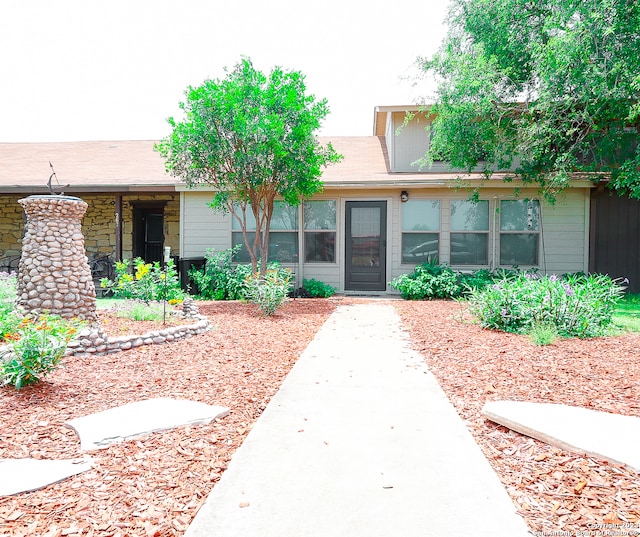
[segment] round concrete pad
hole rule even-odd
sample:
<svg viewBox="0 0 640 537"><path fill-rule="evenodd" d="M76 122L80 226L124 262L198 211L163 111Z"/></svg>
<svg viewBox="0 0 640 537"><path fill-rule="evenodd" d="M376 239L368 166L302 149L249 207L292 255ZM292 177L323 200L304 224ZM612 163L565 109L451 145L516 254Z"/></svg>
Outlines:
<svg viewBox="0 0 640 537"><path fill-rule="evenodd" d="M228 415L229 409L225 407L209 405L195 401L164 398L155 398L132 403L68 421L64 424L72 429L80 436L82 450L88 450L105 448L112 444L139 437L157 431L165 430L184 425L203 424Z"/></svg>
<svg viewBox="0 0 640 537"><path fill-rule="evenodd" d="M90 469L92 465L92 459L54 460L48 460L24 458L25 459L0 459L0 496L6 496L33 491L63 480L71 476L81 473Z"/></svg>

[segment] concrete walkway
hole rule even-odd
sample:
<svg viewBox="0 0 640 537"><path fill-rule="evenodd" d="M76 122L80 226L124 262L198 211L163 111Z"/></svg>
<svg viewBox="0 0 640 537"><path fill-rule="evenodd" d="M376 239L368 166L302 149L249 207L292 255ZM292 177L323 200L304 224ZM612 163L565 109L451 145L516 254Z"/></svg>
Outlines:
<svg viewBox="0 0 640 537"><path fill-rule="evenodd" d="M529 535L526 525L474 440L420 357L408 347L408 338L392 305L381 303L339 306L309 345L253 428L186 533L186 537L444 537L517 537Z"/></svg>

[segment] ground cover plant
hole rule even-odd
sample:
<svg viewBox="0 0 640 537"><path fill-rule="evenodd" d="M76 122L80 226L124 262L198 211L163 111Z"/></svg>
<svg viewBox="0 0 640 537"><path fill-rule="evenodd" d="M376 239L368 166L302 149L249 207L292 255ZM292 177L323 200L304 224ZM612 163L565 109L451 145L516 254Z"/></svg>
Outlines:
<svg viewBox="0 0 640 537"><path fill-rule="evenodd" d="M614 309L625 291L622 282L603 275L589 275L579 274L560 277L554 275L542 276L536 273L521 273L511 278L505 278L485 287L473 291L468 298L469 308L482 327L515 333L524 334L545 329L555 331L559 336L585 338L606 335L612 324Z"/></svg>

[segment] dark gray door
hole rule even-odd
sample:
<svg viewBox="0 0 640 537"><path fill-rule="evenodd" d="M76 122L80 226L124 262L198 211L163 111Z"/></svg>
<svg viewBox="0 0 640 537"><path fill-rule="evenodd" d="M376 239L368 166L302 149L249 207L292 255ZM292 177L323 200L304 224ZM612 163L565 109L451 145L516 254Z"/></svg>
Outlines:
<svg viewBox="0 0 640 537"><path fill-rule="evenodd" d="M345 274L345 289L361 291L382 291L386 289L386 201L352 201L346 203L345 236L346 253Z"/></svg>

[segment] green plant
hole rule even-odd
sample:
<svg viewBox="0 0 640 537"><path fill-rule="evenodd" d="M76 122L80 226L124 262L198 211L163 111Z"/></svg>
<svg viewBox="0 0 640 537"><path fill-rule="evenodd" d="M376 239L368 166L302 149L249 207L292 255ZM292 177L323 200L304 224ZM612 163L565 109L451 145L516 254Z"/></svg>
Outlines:
<svg viewBox="0 0 640 537"><path fill-rule="evenodd" d="M557 340L558 336L557 330L553 325L545 324L536 324L531 327L528 334L534 344L541 346L552 344Z"/></svg>
<svg viewBox="0 0 640 537"><path fill-rule="evenodd" d="M311 298L326 298L335 295L336 291L336 288L315 279L304 279L303 282L302 289L305 295Z"/></svg>
<svg viewBox="0 0 640 537"><path fill-rule="evenodd" d="M15 311L15 307L17 280L16 275L2 272L0 274L0 341L11 335L15 331L21 320L20 316Z"/></svg>
<svg viewBox="0 0 640 537"><path fill-rule="evenodd" d="M291 274L290 270L286 269L271 268L262 276L258 273L251 275L248 279L248 297L252 302L256 303L262 312L266 315L272 315L284 302L290 291Z"/></svg>
<svg viewBox="0 0 640 537"><path fill-rule="evenodd" d="M534 273L520 273L515 277L502 279L482 289L472 292L469 298L469 309L483 327L517 333L528 333L535 325L553 326L561 337L579 337L584 338L604 335L611 322L615 307L625 289L620 282L603 275L567 275L561 278L554 275L544 277Z"/></svg>
<svg viewBox="0 0 640 537"><path fill-rule="evenodd" d="M450 267L432 262L428 262L417 265L412 273L399 276L390 282L390 286L400 291L402 297L411 300L417 300L441 298L450 298L457 297L461 293L462 289L458 281L458 276Z"/></svg>
<svg viewBox="0 0 640 537"><path fill-rule="evenodd" d="M112 308L117 317L125 318L137 321L159 321L163 320L164 316L170 313L172 308L164 303L155 301L144 301L137 299L129 300L117 305Z"/></svg>
<svg viewBox="0 0 640 537"><path fill-rule="evenodd" d="M184 293L181 288L173 260L169 260L164 268L160 266L160 262L146 263L139 257L133 260L133 270L129 260L118 261L115 266L116 275L113 281L104 277L101 281L101 287L108 290L117 298L133 298L147 301L154 300L168 300L184 298Z"/></svg>
<svg viewBox="0 0 640 537"><path fill-rule="evenodd" d="M38 316L27 316L22 319L15 332L8 337L9 343L6 350L0 358L0 376L4 385L12 385L18 390L27 385L33 384L41 380L49 373L57 368L61 359L64 355L68 344L73 338L83 323L76 320L65 320L56 315L42 314Z"/></svg>
<svg viewBox="0 0 640 537"><path fill-rule="evenodd" d="M203 269L193 269L189 271L189 275L196 285L199 294L203 299L224 300L241 300L247 297L247 277L251 275L251 265L233 265L233 258L241 248L241 244L223 251L216 252L210 248L205 255L206 262Z"/></svg>

